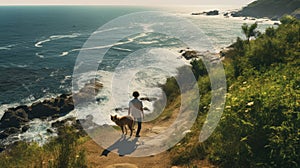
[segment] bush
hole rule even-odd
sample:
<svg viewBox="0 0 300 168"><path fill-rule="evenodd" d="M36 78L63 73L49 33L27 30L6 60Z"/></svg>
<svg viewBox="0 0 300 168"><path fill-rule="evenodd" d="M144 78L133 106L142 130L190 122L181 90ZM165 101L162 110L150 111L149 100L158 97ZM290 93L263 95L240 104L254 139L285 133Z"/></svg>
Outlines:
<svg viewBox="0 0 300 168"><path fill-rule="evenodd" d="M51 141L43 146L40 146L36 143L19 142L10 148L6 150L0 154L0 162L2 168L25 167L38 167L61 168L82 168L87 167L85 152L84 150L80 150L78 146L78 139L79 137L74 128L69 127L65 127L60 130L61 136Z"/></svg>

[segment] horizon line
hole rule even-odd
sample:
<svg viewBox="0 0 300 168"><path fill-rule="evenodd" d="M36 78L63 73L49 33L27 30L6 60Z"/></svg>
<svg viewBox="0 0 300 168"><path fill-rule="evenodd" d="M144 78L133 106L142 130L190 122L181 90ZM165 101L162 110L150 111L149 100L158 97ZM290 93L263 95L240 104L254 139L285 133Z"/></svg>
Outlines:
<svg viewBox="0 0 300 168"><path fill-rule="evenodd" d="M230 4L232 5L227 4L223 4L207 5L200 5L202 4L196 5L178 5L174 4L170 5L153 5L131 4L0 4L0 6L132 6L149 7L174 7L178 6L187 7L207 6L209 7L216 6L224 6L231 7L229 6L235 7L239 6L242 7L242 5L236 5Z"/></svg>

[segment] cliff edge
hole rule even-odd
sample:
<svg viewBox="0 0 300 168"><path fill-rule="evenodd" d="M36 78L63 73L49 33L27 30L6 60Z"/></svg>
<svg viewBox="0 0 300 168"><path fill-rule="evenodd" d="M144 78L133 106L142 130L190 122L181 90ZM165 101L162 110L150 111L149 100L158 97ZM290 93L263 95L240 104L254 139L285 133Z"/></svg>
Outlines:
<svg viewBox="0 0 300 168"><path fill-rule="evenodd" d="M300 0L258 0L251 3L247 6L243 8L240 11L233 13L233 16L240 17L246 17L248 16L258 18L267 17L271 19L276 20L280 18L285 15L290 15L294 16L299 19L300 17Z"/></svg>

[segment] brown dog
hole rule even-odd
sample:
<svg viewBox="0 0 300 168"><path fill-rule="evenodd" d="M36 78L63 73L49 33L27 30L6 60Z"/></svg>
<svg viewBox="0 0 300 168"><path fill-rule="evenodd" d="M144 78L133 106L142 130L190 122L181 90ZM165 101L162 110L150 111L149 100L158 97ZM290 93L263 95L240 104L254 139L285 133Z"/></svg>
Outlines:
<svg viewBox="0 0 300 168"><path fill-rule="evenodd" d="M127 135L127 130L126 125L128 126L131 132L130 131L130 136L132 136L133 130L133 128L134 120L132 116L129 116L117 117L117 115L113 116L111 114L111 120L117 124L117 125L121 127L123 135L124 133L124 126L126 131L125 135L126 133Z"/></svg>

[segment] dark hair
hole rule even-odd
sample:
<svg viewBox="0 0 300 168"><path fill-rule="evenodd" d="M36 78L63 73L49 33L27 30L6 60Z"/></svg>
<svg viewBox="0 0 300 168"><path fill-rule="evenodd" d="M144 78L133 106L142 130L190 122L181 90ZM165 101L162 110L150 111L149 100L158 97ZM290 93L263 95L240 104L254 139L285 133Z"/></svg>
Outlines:
<svg viewBox="0 0 300 168"><path fill-rule="evenodd" d="M139 92L135 91L134 91L132 95L132 96L136 98L139 97Z"/></svg>

